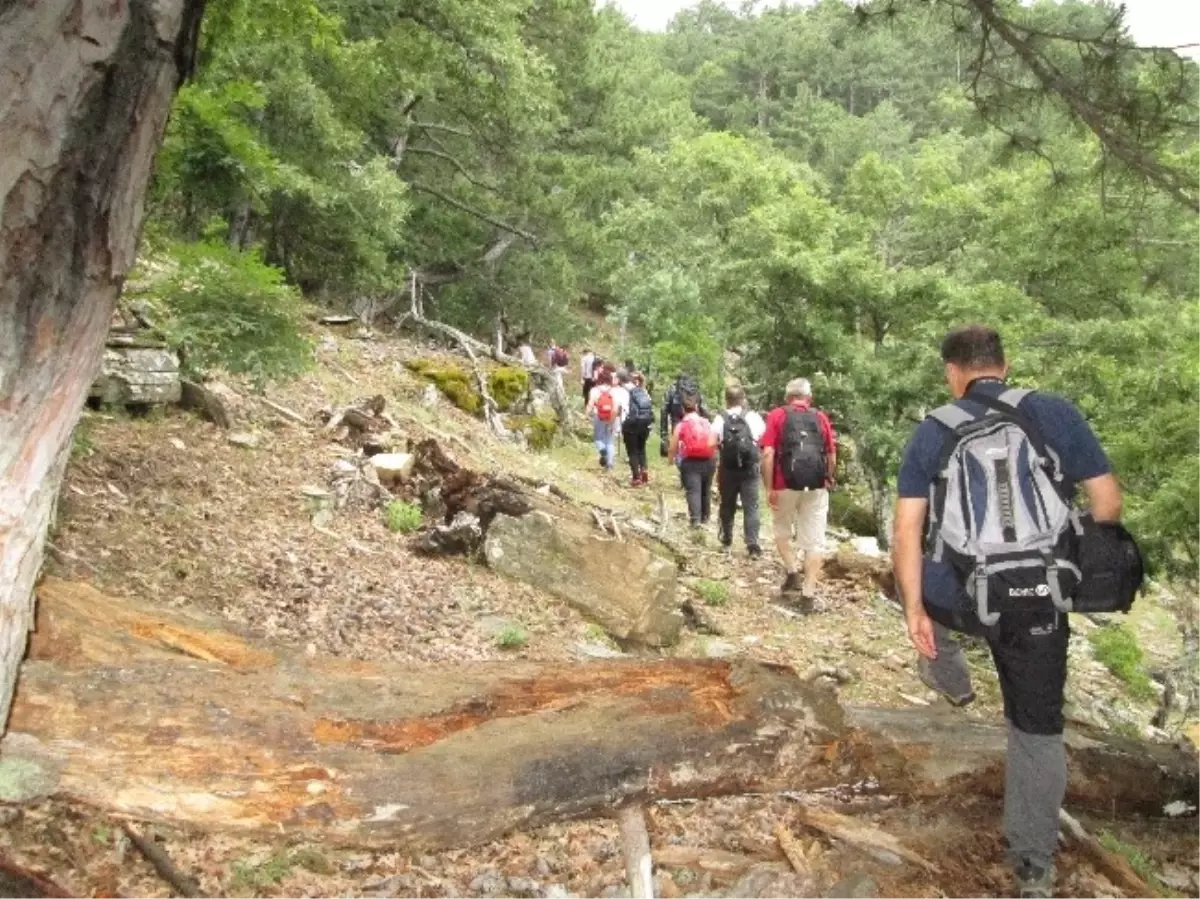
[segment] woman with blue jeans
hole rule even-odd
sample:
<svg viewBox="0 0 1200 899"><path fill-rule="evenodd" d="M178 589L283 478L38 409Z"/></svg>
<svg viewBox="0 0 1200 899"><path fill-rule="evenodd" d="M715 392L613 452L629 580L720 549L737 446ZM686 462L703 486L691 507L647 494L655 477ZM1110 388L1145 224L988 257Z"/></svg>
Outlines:
<svg viewBox="0 0 1200 899"><path fill-rule="evenodd" d="M614 386L615 374L610 376L607 383L599 384L592 389L585 412L592 417L593 427L593 441L598 453L601 467L611 471L615 464L614 442L624 414L619 395Z"/></svg>

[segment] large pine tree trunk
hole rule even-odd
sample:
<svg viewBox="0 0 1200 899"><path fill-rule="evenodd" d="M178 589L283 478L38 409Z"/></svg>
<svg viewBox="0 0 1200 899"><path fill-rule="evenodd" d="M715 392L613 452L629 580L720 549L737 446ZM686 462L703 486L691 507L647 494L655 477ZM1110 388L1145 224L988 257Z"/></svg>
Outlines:
<svg viewBox="0 0 1200 899"><path fill-rule="evenodd" d="M134 257L143 214L143 199L175 89L189 67L204 0L39 0L0 4L0 725L5 722L32 615L32 587L41 562L43 544L69 449L69 440L100 358L115 298Z"/></svg>

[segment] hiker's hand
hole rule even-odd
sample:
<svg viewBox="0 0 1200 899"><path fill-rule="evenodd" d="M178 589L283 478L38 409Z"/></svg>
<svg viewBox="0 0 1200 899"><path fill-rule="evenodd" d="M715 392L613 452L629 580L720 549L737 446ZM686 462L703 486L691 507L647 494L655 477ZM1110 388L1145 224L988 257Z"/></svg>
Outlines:
<svg viewBox="0 0 1200 899"><path fill-rule="evenodd" d="M779 501L779 491L773 489L768 492L768 503L771 509L777 509Z"/></svg>
<svg viewBox="0 0 1200 899"><path fill-rule="evenodd" d="M935 659L937 654L934 638L932 618L923 610L906 614L908 634L912 643L919 653L929 659Z"/></svg>

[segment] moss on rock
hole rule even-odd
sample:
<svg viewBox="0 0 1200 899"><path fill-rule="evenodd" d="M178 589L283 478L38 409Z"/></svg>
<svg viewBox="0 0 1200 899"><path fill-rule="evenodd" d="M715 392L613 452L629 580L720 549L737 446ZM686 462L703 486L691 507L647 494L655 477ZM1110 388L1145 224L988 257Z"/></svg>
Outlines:
<svg viewBox="0 0 1200 899"><path fill-rule="evenodd" d="M488 378L488 390L495 401L498 410L502 412L509 412L529 390L529 375L527 371L521 368L513 367L501 367L491 372Z"/></svg>
<svg viewBox="0 0 1200 899"><path fill-rule="evenodd" d="M473 415L478 414L482 409L482 398L472 383L472 375L464 368L454 365L426 359L414 359L405 361L405 366L411 371L432 381L439 390L444 395L458 408Z"/></svg>

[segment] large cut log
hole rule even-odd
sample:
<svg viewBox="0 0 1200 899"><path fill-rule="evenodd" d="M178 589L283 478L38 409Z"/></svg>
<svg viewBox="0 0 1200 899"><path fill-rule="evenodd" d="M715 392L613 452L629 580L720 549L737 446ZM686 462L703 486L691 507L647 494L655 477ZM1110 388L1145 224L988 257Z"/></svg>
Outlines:
<svg viewBox="0 0 1200 899"><path fill-rule="evenodd" d="M35 2L0 3L0 513L0 725L5 719L32 618L32 590L41 562L44 539L67 458L70 437L99 364L118 291L133 262L143 215L143 198L175 88L191 66L204 0L39 0Z"/></svg>
<svg viewBox="0 0 1200 899"><path fill-rule="evenodd" d="M0 800L16 801L51 794L70 796L118 815L203 828L299 832L347 842L425 849L488 840L508 830L566 818L606 814L623 803L774 789L812 790L876 777L882 789L920 793L997 792L1003 729L967 723L926 710L843 712L832 693L801 680L788 668L741 661L605 661L582 664L480 664L444 671L291 654L239 638L196 616L165 612L104 595L86 585L49 579L40 588L38 627L22 674L8 734L0 747ZM1166 800L1196 796L1195 756L1161 747L1138 755L1094 740L1084 751L1109 760L1074 771L1071 797L1105 809L1159 808Z"/></svg>
<svg viewBox="0 0 1200 899"><path fill-rule="evenodd" d="M356 842L432 847L489 839L509 829L565 818L606 814L624 801L696 796L800 785L831 786L840 776L819 762L825 747L841 726L841 712L831 694L802 683L786 668L749 663L608 661L588 664L482 664L437 671L275 652L193 621L106 596L85 585L48 579L39 590L38 622L0 759L0 788L9 800L49 793L64 794L128 816L213 829L295 829Z"/></svg>

